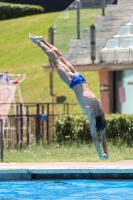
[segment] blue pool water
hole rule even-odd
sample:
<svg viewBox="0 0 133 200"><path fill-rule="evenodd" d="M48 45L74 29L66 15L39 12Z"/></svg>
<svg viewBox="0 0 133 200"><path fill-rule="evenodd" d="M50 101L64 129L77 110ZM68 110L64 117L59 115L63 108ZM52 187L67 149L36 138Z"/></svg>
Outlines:
<svg viewBox="0 0 133 200"><path fill-rule="evenodd" d="M41 200L77 200L81 199L86 200L131 200L133 199L133 180L131 181L127 181L123 180L119 181L107 180L86 180L82 179L84 180L57 180L25 181L10 181L0 182L0 200L36 200L34 199Z"/></svg>

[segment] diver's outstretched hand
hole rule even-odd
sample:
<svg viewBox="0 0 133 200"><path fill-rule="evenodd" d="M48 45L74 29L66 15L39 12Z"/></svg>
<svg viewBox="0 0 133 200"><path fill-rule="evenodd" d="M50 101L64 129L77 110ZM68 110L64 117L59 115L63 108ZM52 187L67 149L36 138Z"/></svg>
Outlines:
<svg viewBox="0 0 133 200"><path fill-rule="evenodd" d="M108 154L107 153L103 153L104 160L108 160L109 158Z"/></svg>
<svg viewBox="0 0 133 200"><path fill-rule="evenodd" d="M102 160L108 160L109 158L109 156L105 153L102 154L104 155L99 156L99 159Z"/></svg>

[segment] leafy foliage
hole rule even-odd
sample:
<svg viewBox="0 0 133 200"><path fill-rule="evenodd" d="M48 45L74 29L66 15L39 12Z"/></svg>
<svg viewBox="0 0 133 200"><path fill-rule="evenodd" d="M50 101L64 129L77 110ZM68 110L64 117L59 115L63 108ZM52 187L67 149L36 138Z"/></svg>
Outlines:
<svg viewBox="0 0 133 200"><path fill-rule="evenodd" d="M63 142L68 140L69 137L72 141L82 142L81 143L84 141L89 141L91 138L89 123L87 118L85 115L71 116L66 115L65 117L64 115L62 116L57 117L54 125L55 129L55 137L58 143L59 142ZM127 146L132 146L133 136L133 115L115 114L109 114L111 115L106 115L107 124L106 131L107 139L120 139L121 141L125 141L127 142Z"/></svg>
<svg viewBox="0 0 133 200"><path fill-rule="evenodd" d="M106 132L107 138L111 138L116 139L114 138L120 139L127 142L127 146L132 146L133 136L133 115L123 114L110 114L112 115L107 115L107 119L108 123L107 125Z"/></svg>
<svg viewBox="0 0 133 200"><path fill-rule="evenodd" d="M26 4L27 5L23 4L24 5L20 4L16 4L8 3L0 2L0 20L10 19L15 18L31 15L39 14L44 12L44 8L41 6L30 5Z"/></svg>
<svg viewBox="0 0 133 200"><path fill-rule="evenodd" d="M71 141L75 141L79 142L80 141L81 143L90 139L90 135L89 124L87 117L84 115L76 115L78 116L70 115L61 115L57 117L54 125L55 131L55 140L60 143L60 142L64 142L69 140Z"/></svg>
<svg viewBox="0 0 133 200"><path fill-rule="evenodd" d="M76 139L75 134L75 127L74 118L75 117L71 116L65 115L67 116L58 116L56 121L55 124L56 138L57 142L63 142L67 140L67 139L74 140Z"/></svg>

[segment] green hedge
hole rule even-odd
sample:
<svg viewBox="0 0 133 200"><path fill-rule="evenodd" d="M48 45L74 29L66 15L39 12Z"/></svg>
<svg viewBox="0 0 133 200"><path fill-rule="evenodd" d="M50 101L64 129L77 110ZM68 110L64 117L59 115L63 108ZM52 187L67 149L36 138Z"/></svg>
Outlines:
<svg viewBox="0 0 133 200"><path fill-rule="evenodd" d="M89 129L89 125L88 120L85 115L79 116L71 116L67 115L65 116L58 116L54 124L55 132L55 140L57 140L57 142L64 142L70 140L72 141L81 140L82 143L82 141L90 139Z"/></svg>
<svg viewBox="0 0 133 200"><path fill-rule="evenodd" d="M74 141L79 141L84 142L82 141L87 141L91 140L90 130L89 126L89 122L86 116L87 115L75 116L70 116L67 115L63 116L58 116L55 121L54 125L55 133L55 139L57 142ZM127 142L127 144L132 142L133 138L133 115L115 114L109 114L111 115L106 115L107 125L106 129L106 133L107 139L122 139L122 140Z"/></svg>
<svg viewBox="0 0 133 200"><path fill-rule="evenodd" d="M8 3L0 2L0 20L10 19L15 18L31 15L39 14L44 12L44 8L41 6L30 5L26 4L27 5L21 4L16 4Z"/></svg>

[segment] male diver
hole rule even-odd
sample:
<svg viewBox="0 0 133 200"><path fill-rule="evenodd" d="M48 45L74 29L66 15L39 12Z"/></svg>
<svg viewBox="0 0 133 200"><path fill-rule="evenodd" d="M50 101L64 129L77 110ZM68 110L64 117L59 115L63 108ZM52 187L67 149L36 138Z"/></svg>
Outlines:
<svg viewBox="0 0 133 200"><path fill-rule="evenodd" d="M29 39L43 50L43 51L49 58L52 62L56 69L61 79L72 89L76 96L78 102L81 107L86 114L90 122L90 130L92 138L93 143L95 147L99 157L99 159L103 160L107 160L109 158L107 150L107 144L105 131L106 123L105 116L100 104L98 100L94 94L88 86L87 86L85 78L79 73L77 72L71 63L70 63L64 58L62 53L54 46L50 44L44 40L43 36L37 36L30 34L29 35ZM99 131L101 140L102 141L103 153L101 151L97 133L97 131Z"/></svg>

